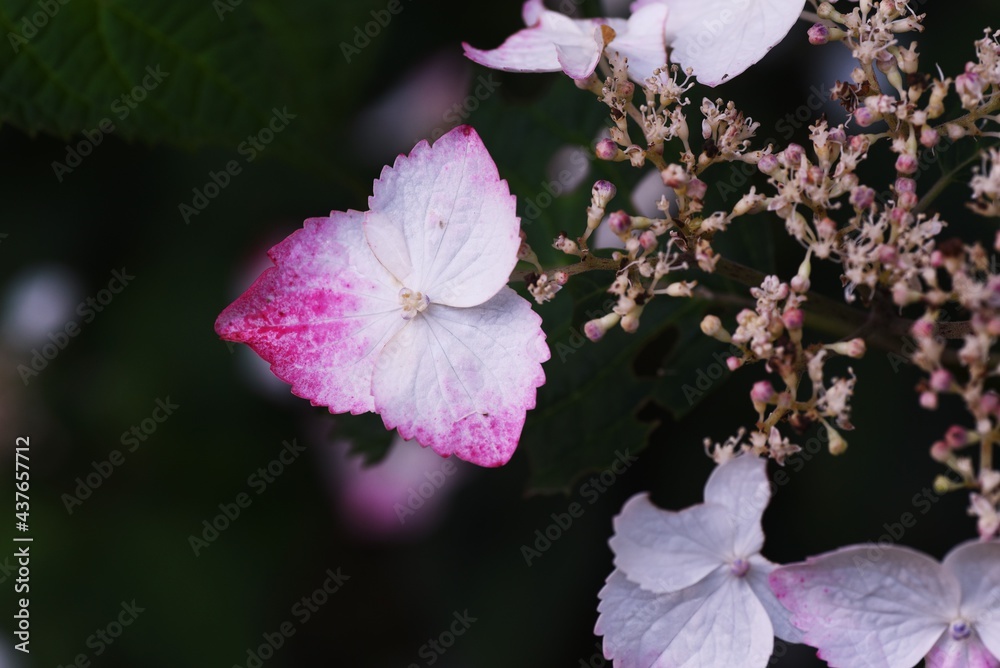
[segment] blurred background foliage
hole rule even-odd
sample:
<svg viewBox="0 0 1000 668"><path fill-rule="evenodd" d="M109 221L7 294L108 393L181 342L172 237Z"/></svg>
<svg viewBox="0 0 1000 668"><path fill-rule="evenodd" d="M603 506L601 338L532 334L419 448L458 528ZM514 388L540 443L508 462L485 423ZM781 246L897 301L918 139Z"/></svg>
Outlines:
<svg viewBox="0 0 1000 668"><path fill-rule="evenodd" d="M376 419L336 417L288 394L247 351L219 342L212 329L215 317L266 265L265 250L312 216L366 206L371 182L394 156L464 120L476 126L516 195L529 238L547 264L558 259L545 245L559 230L580 233L593 179L610 178L620 186L613 208L627 208L640 176L628 167L581 161L605 124L602 107L559 75L506 75L475 68L461 58L460 41L491 48L520 26L520 3L349 1L0 0L0 122L0 280L3 285L0 396L4 486L12 496L14 438L32 438L31 657L4 650L8 666L69 666L82 654L96 666L239 665L287 620L295 629L263 666L602 666L593 630L597 592L611 568L610 520L630 494L650 488L657 503L674 510L699 501L711 463L703 454L702 438L724 439L755 420L746 394L762 369L722 374L724 347L697 334L697 322L707 309L731 320L734 309L706 303L654 303L634 337L615 331L598 346L581 340L582 323L605 303L600 277L581 277L542 312L554 355L518 454L503 470L452 469L411 443L392 447ZM913 369L873 350L856 368L859 378L849 452L836 460L820 449L796 461L765 518L768 557L785 562L844 544L876 540L910 511L919 519L898 541L940 555L975 531L959 495L926 505L917 499L939 470L925 455L931 441L962 416L951 405L934 414L918 411ZM808 129L793 110L838 114L816 94L850 73L837 48L809 49L802 23L757 68L714 92L695 88L690 98L725 96L761 123L760 139L804 141ZM920 38L924 67L959 73L983 27L1000 23L993 0L954 6L925 3L931 29ZM741 221L719 241L741 260L788 278L801 257L766 215ZM992 234L961 209L968 192L956 184L938 201L957 235ZM350 576L340 590L303 621L293 606L322 586L328 568ZM111 645L92 640L133 599L144 611ZM204 528L243 492L251 502L209 543ZM429 647L465 611L477 620L441 655ZM709 208L733 204L723 185L747 178L718 169ZM621 475L591 479L627 452L640 460ZM821 665L800 647L775 660L777 666ZM0 557L4 610L14 608L13 577ZM527 564L524 553L546 530L561 535ZM551 528L574 501L584 509L567 529ZM88 477L100 484L79 504L66 501ZM275 466L285 440L305 448L299 457ZM116 271L135 276L119 294L104 292ZM162 423L152 420L158 399L178 406ZM929 185L952 158L944 156L923 178ZM836 271L816 281L836 294ZM116 449L124 462L99 475ZM52 360L31 359L60 340ZM587 16L601 13L590 1L577 3ZM133 425L146 437L130 452ZM361 472L362 457L383 467ZM102 304L88 316L87 298Z"/></svg>

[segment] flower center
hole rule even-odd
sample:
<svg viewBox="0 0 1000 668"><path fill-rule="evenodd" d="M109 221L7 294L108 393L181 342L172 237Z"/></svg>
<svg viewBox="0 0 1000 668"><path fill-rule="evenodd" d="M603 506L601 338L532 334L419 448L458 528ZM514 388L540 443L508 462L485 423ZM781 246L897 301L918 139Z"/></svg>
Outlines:
<svg viewBox="0 0 1000 668"><path fill-rule="evenodd" d="M749 561L739 558L730 564L731 573L737 577L744 577L750 569L750 565Z"/></svg>
<svg viewBox="0 0 1000 668"><path fill-rule="evenodd" d="M950 627L950 633L953 640L965 640L971 633L971 627L963 620L959 620L952 623Z"/></svg>
<svg viewBox="0 0 1000 668"><path fill-rule="evenodd" d="M418 314L426 310L429 304L428 298L420 292L416 292L408 288L404 287L399 291L399 300L402 307L402 315L403 319L408 320L412 319Z"/></svg>

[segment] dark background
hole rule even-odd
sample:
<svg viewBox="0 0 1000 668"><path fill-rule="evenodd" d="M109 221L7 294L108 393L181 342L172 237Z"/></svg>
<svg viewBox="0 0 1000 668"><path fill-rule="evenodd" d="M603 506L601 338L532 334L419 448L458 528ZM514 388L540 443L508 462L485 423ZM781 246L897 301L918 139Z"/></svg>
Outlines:
<svg viewBox="0 0 1000 668"><path fill-rule="evenodd" d="M757 367L714 383L712 396L681 419L650 409L651 447L592 506L579 489L592 473L569 483L569 494L535 494L528 454L521 452L503 469L483 471L462 465L409 526L373 520L347 491L356 469L343 455L351 417L334 417L269 382L249 351L227 346L213 334L213 320L263 267L264 251L310 217L350 208L361 210L382 166L422 135L393 140L390 130L416 115L412 99L379 118L385 129L366 136L359 122L388 91L406 82L431 59L442 63L436 76L474 88L483 71L460 60L460 41L490 48L519 27L520 3L402 2L403 11L348 65L335 45L353 39L355 23L338 23L328 2L289 2L288 12L307 15L322 37L301 36L305 56L316 39L329 42L315 52L317 77L298 70L245 72L246 80L281 81L288 95L269 104L320 97L330 116L304 114L186 225L177 208L238 153L239 138L263 126L246 118L204 123L198 104L157 127L155 106L138 105L123 132L106 135L80 165L58 182L52 168L102 111L46 121L46 104L57 119L61 101L11 75L22 61L1 44L0 215L0 283L3 287L0 396L3 490L13 495L13 444L18 435L31 438L31 656L13 653L14 575L2 569L4 666L67 666L83 653L97 666L246 666L247 652L291 619L297 631L263 665L425 666L499 666L603 666L593 633L598 591L611 569L611 518L632 494L649 488L660 505L674 510L698 502L712 463L703 455L702 438L723 439L755 419L746 392L764 371ZM932 441L963 414L928 413L917 408L915 371L874 350L855 367L859 377L849 451L837 459L822 450L795 466L765 516L766 556L783 563L842 545L876 540L907 511L919 520L899 541L938 556L975 533L963 494L945 498L923 514L913 500L941 470L925 455ZM502 84L467 120L478 128L520 201L539 195L538 181L519 177L519 164L547 161L552 152L496 122L526 118L550 128L565 143L588 144L604 122L598 104L558 75L494 75ZM827 87L850 70L821 63L821 54L841 50L809 48L802 22L759 66L718 90L694 89L690 97L725 96L763 124L758 137L781 139L780 118L808 100L810 83ZM1000 18L992 1L927 5L930 31L920 38L925 70L938 62L947 74L959 73L983 27ZM124 268L136 278L26 385L17 369L70 321L82 322L76 306L106 287L113 271ZM636 178L623 166L599 165L565 204L551 208L534 238L582 228L589 185L599 174L617 177L623 193ZM239 14L264 11L247 0L221 22L210 3L180 3L190 23L255 57L253 39L231 32ZM520 551L575 501L586 510L529 568ZM253 502L196 557L189 538L244 491ZM760 219L763 255L786 280L802 257L796 246L768 239L781 228ZM351 578L304 624L291 612L296 602L321 586L328 568ZM87 639L133 600L145 611L98 657ZM293 439L306 450L258 495L247 479ZM400 502L443 463L431 458L371 493ZM82 504L67 511L64 499L116 449L125 459ZM152 415L158 398L180 406L132 453L121 445L122 434ZM981 233L986 225L962 212L967 191L957 184L940 201L956 233ZM442 656L419 653L464 611L477 620ZM72 86L88 91L90 43L61 53L78 68ZM34 3L0 1L5 33L36 8ZM72 0L46 30L105 4ZM818 666L809 648L798 648L775 665ZM713 362L709 355L701 366L676 373L677 385L692 384ZM311 143L323 159L302 159L281 141ZM553 358L546 373L587 360ZM355 3L361 17L384 3ZM451 125L441 114L423 133ZM642 449L623 435L615 448ZM149 60L119 65L139 73ZM587 109L590 127L572 127Z"/></svg>

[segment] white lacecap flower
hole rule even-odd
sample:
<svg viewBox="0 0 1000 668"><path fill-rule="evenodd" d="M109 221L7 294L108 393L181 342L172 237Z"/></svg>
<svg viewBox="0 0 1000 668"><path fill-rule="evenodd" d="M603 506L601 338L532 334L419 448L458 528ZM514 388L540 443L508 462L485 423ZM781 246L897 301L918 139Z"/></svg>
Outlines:
<svg viewBox="0 0 1000 668"><path fill-rule="evenodd" d="M779 567L770 577L772 587L781 602L792 612L791 622L804 631L804 642L820 650L818 654L833 668L912 668L924 657L927 668L998 668L1000 652L1000 543L975 541L956 546L941 563L915 550L895 545L855 545L810 558L804 563Z"/></svg>
<svg viewBox="0 0 1000 668"><path fill-rule="evenodd" d="M615 554L615 568L600 593L599 616L595 632L604 636L604 652L617 668L644 668L741 666L763 668L771 655L775 635L790 642L800 642L801 633L789 623L788 616L768 586L767 578L776 566L760 555L764 540L760 522L771 495L764 460L744 453L716 467L705 486L705 502L675 513L655 508L644 493L631 498L615 521L615 534L609 542Z"/></svg>

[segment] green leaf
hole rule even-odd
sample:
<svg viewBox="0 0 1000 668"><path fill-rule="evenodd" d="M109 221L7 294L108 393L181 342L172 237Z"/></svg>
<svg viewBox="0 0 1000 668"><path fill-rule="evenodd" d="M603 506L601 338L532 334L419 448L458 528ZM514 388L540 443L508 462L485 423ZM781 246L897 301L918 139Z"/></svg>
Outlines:
<svg viewBox="0 0 1000 668"><path fill-rule="evenodd" d="M585 472L607 468L626 450L632 455L644 449L657 422L640 419L639 411L654 399L679 417L694 405L678 399L680 390L668 389L675 381L674 369L680 364L699 364L702 352L711 360L711 352L696 348L697 355L680 345L693 337L693 332L704 339L697 327L704 307L698 302L661 297L651 302L644 312L641 329L633 335L614 327L598 344L588 341L581 332L585 321L606 314L616 301L605 290L612 277L607 273L574 277L554 301L540 307L552 357L545 366L547 382L539 391L537 408L529 413L521 441L528 454L532 471L530 487L533 492L564 492Z"/></svg>
<svg viewBox="0 0 1000 668"><path fill-rule="evenodd" d="M0 53L0 120L30 133L42 132L65 138L86 131L95 145L110 123L119 137L191 148L214 146L237 152L250 137L257 137L269 153L331 169L330 130L354 107L366 72L365 63L375 64L375 51L390 38L383 34L371 39L364 53L353 46L354 28L372 18L366 12L380 3L371 0L319 3L286 3L274 0L177 3L166 0L81 0L45 3L50 9L43 11L37 0L0 0L0 22L9 43Z"/></svg>

